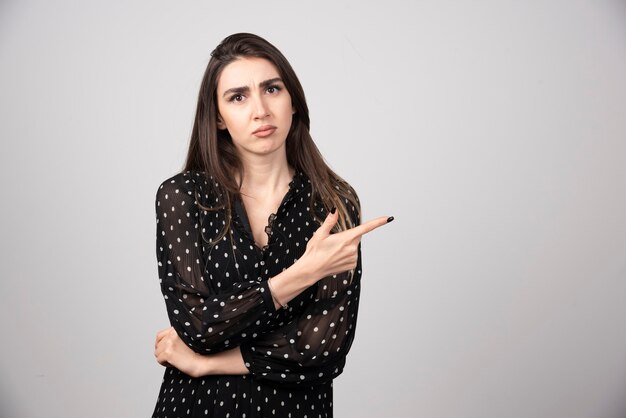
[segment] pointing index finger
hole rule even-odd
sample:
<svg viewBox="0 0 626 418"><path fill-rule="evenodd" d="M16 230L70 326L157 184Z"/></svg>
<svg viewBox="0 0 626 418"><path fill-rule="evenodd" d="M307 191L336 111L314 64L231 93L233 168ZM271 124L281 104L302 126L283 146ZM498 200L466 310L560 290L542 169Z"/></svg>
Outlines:
<svg viewBox="0 0 626 418"><path fill-rule="evenodd" d="M395 218L391 217L379 217L374 219L353 228L349 230L353 237L361 236L365 234L370 232L375 229L390 222Z"/></svg>

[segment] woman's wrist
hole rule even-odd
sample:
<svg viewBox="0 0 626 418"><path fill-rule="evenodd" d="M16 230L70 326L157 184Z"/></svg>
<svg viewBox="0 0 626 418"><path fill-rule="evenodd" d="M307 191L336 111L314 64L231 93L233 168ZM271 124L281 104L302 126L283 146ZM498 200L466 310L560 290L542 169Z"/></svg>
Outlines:
<svg viewBox="0 0 626 418"><path fill-rule="evenodd" d="M195 366L196 371L193 377L199 377L213 374L213 355L203 355L195 353L194 363L196 367Z"/></svg>
<svg viewBox="0 0 626 418"><path fill-rule="evenodd" d="M303 257L277 275L271 278L271 287L268 285L275 303L275 307L279 308L282 305L287 305L290 301L319 280L319 278L313 271L304 257Z"/></svg>
<svg viewBox="0 0 626 418"><path fill-rule="evenodd" d="M284 303L279 300L275 290L274 290L272 285L271 282L272 278L267 279L267 285L272 297L272 302L273 300L275 309L280 309L281 307L286 310L289 306L285 303Z"/></svg>
<svg viewBox="0 0 626 418"><path fill-rule="evenodd" d="M314 267L309 263L308 258L305 253L302 257L295 262L290 268L294 269L294 273L298 276L299 280L305 283L306 287L310 287L311 286L321 279L321 277Z"/></svg>
<svg viewBox="0 0 626 418"><path fill-rule="evenodd" d="M244 363L240 348L236 346L236 348L214 354L204 355L196 353L193 361L195 366L192 377L198 377L210 375L241 375L248 374L249 372Z"/></svg>

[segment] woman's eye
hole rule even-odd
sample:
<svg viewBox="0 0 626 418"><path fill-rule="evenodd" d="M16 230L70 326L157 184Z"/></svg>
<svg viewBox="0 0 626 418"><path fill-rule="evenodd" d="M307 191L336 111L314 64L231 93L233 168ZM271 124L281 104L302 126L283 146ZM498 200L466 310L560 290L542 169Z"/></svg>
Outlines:
<svg viewBox="0 0 626 418"><path fill-rule="evenodd" d="M240 94L236 94L232 96L231 96L229 100L229 101L234 102L241 102L243 100L243 96Z"/></svg>
<svg viewBox="0 0 626 418"><path fill-rule="evenodd" d="M282 89L278 86L274 85L273 86L269 86L266 91L271 94L276 93Z"/></svg>

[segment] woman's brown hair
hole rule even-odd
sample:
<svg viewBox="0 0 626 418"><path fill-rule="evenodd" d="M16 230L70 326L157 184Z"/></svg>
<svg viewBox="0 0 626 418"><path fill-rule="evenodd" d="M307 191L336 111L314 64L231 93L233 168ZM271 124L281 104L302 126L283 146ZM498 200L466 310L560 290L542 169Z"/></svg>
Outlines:
<svg viewBox="0 0 626 418"><path fill-rule="evenodd" d="M353 208L360 215L360 207L358 199L352 188L327 165L309 133L310 123L308 108L302 87L293 69L282 53L268 41L256 35L248 33L237 33L227 37L213 50L202 80L188 153L184 170L196 170L204 172L211 176L219 192L217 205L203 209L208 210L226 209L226 226L215 242L219 241L231 227L233 199L240 193L241 184L237 184L234 173L238 174L238 179L243 179L244 169L228 131L218 129L217 124L218 107L216 94L219 77L223 69L232 62L243 57L254 57L266 59L276 67L285 86L290 95L295 112L286 141L286 151L288 164L302 172L310 179L312 187L311 200L311 211L316 221L321 222L313 208L313 202L322 202L326 210L336 207L339 212L339 219L334 231L344 230L355 226L348 210Z"/></svg>

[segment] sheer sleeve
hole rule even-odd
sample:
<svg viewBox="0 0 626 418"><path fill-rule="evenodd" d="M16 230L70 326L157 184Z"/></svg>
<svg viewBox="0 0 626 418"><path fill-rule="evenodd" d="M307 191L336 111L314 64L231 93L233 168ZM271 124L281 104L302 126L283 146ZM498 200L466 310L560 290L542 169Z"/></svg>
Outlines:
<svg viewBox="0 0 626 418"><path fill-rule="evenodd" d="M298 316L282 327L252 340L242 343L241 350L246 367L259 378L290 385L301 383L315 384L331 380L343 371L346 356L354 339L357 317L362 272L361 261L361 247L359 243L357 265L353 273L347 272L320 280L317 284L315 299L304 308ZM360 217L355 208L352 214L356 226L360 223Z"/></svg>
<svg viewBox="0 0 626 418"><path fill-rule="evenodd" d="M226 291L218 292L214 289L204 267L202 252L202 239L199 212L195 196L194 177L189 171L177 175L163 182L157 190L155 206L156 212L156 249L161 290L164 297L170 322L184 342L198 353L213 353L237 346L246 340L257 337L273 320L276 311L266 282L248 281L238 283ZM210 274L219 274L217 269Z"/></svg>

